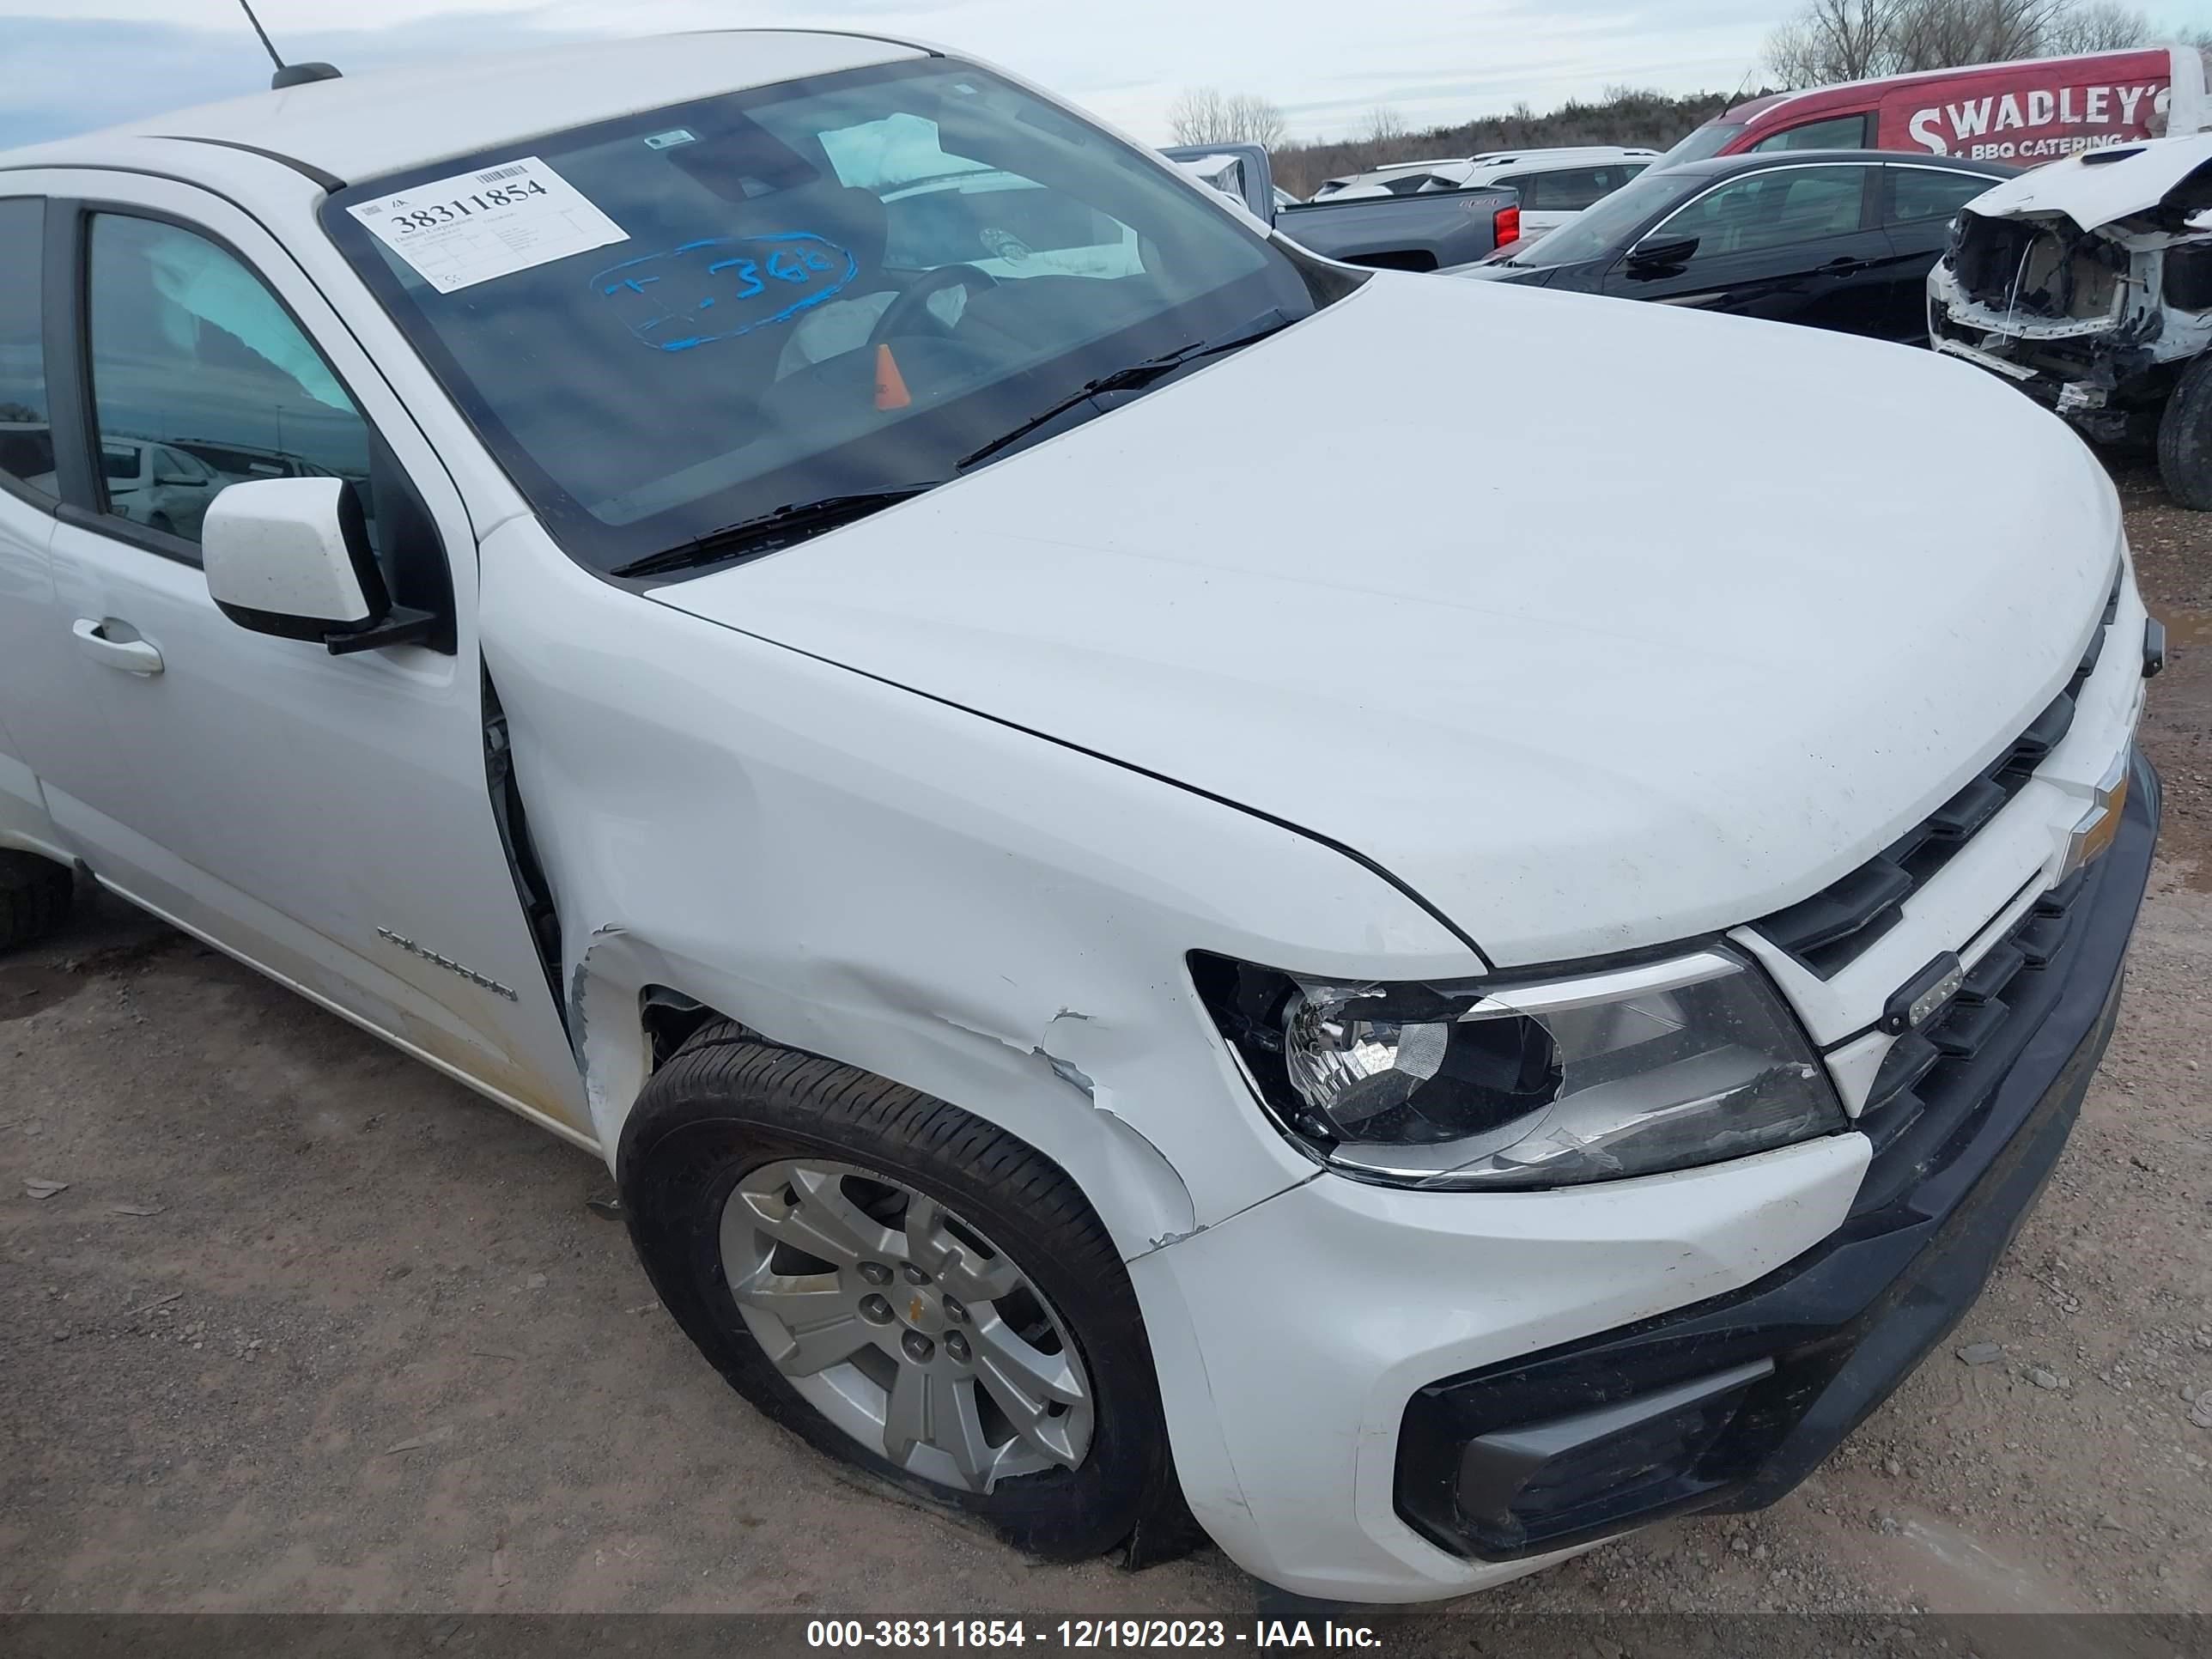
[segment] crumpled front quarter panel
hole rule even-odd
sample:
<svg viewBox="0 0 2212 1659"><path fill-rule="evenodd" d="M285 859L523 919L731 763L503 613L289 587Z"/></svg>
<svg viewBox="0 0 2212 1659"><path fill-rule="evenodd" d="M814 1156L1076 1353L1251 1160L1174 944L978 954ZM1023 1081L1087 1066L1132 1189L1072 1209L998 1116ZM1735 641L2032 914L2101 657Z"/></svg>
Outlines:
<svg viewBox="0 0 2212 1659"><path fill-rule="evenodd" d="M769 1037L920 1089L992 1121L1040 1148L1081 1183L1126 1255L1134 1257L1312 1176L1315 1169L1266 1121L1191 988L1184 957L1200 948L1333 976L1413 978L1482 972L1480 960L1412 901L1362 866L1302 835L1165 782L616 588L569 562L526 518L501 527L483 545L485 658L508 715L517 776L562 924L564 988L598 1134L608 1158L648 1067L639 998L654 986L692 996Z"/></svg>

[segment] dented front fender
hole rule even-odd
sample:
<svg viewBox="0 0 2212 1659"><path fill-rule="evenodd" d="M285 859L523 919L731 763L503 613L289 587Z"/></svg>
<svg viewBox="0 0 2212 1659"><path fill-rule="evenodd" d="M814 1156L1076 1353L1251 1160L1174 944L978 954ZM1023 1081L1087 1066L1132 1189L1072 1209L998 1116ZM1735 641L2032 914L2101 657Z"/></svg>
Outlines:
<svg viewBox="0 0 2212 1659"><path fill-rule="evenodd" d="M1264 1117L1196 997L1184 963L1193 948L1357 977L1467 976L1484 966L1461 940L1378 874L1297 831L1155 778L607 586L562 558L532 521L514 520L485 544L486 655L507 708L517 775L562 928L562 981L597 1137L610 1158L652 1064L641 1000L656 988L682 994L778 1042L907 1085L981 1116L1037 1147L1076 1180L1129 1259L1200 1231L1315 1174Z"/></svg>

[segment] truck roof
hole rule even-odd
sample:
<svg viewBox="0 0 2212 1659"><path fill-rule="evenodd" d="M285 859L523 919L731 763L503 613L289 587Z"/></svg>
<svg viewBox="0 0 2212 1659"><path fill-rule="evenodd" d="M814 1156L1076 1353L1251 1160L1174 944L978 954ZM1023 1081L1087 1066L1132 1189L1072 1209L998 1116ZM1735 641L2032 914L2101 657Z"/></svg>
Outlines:
<svg viewBox="0 0 2212 1659"><path fill-rule="evenodd" d="M1522 149L1480 152L1467 159L1481 167L1498 167L1581 161L1655 159L1661 152L1652 148L1601 145L1534 147Z"/></svg>
<svg viewBox="0 0 2212 1659"><path fill-rule="evenodd" d="M1856 103L1853 95L1873 87L1891 88L1985 76L2029 73L2055 63L2092 64L2109 61L2117 67L2122 61L2170 53L2170 47L2154 46L2099 52L2068 54L2037 59L2019 59L1911 72L1835 83L1815 88L1765 94L1729 108L1718 119L1731 124L1747 124L1784 109L1801 105L1816 110L1823 102Z"/></svg>
<svg viewBox="0 0 2212 1659"><path fill-rule="evenodd" d="M1603 145L1550 147L1487 152L1419 163L1391 163L1328 179L1322 186L1331 200L1352 189L1374 185L1376 180L1425 171L1456 187L1479 183L1484 174L1518 168L1547 170L1613 162L1656 161L1661 153L1652 149Z"/></svg>
<svg viewBox="0 0 2212 1659"><path fill-rule="evenodd" d="M94 133L0 153L0 167L99 164L112 158L118 139L255 149L350 182L574 126L731 91L872 64L937 55L926 47L877 36L815 31L718 30L579 43L493 60L471 56L392 67L262 93L136 121Z"/></svg>

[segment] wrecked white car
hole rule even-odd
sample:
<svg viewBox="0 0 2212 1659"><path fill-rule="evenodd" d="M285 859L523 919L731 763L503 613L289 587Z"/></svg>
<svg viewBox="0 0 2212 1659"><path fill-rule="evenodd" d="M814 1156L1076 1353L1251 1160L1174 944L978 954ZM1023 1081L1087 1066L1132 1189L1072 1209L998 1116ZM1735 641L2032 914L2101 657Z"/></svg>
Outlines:
<svg viewBox="0 0 2212 1659"><path fill-rule="evenodd" d="M2114 489L2081 442L2027 399L1929 353L1681 309L1351 268L1291 243L1079 112L981 63L865 34L728 31L334 78L0 158L0 946L54 926L78 869L606 1162L646 1273L684 1331L742 1395L816 1448L1050 1557L1156 1556L1203 1529L1259 1578L1310 1595L1404 1602L1480 1589L1668 1514L1768 1504L1798 1483L1965 1313L2060 1153L2112 1028L2160 806L2133 736L2159 644L2137 596ZM127 509L102 445L176 441L270 466L165 526ZM629 1390L617 1334L559 1385L679 1437L685 1408ZM1698 495L1654 419L1729 437L1726 511L1663 510ZM1899 404L1959 434L1937 467ZM1376 467L1388 488L1282 489ZM1528 535L1515 503L1568 503Z"/></svg>
<svg viewBox="0 0 2212 1659"><path fill-rule="evenodd" d="M2212 510L2212 134L2090 151L2007 181L1969 203L1958 219L1947 254L1929 276L1929 326L1935 349L1975 363L2010 380L2099 441L2154 440L2164 482L2179 501Z"/></svg>

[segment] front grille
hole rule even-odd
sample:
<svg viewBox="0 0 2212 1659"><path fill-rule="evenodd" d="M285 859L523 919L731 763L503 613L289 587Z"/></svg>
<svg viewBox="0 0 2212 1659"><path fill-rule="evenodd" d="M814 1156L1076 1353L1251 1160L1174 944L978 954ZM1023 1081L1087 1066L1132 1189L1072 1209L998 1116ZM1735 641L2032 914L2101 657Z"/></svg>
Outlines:
<svg viewBox="0 0 2212 1659"><path fill-rule="evenodd" d="M2118 604L2120 585L2116 577L2101 622L2065 688L2006 750L1931 815L1871 860L1814 896L1752 924L1755 930L1822 980L1831 978L1902 920L1903 905L2020 791L2069 731L2075 714L2075 697L2100 659Z"/></svg>
<svg viewBox="0 0 2212 1659"><path fill-rule="evenodd" d="M1895 1203L1947 1160L1953 1146L1972 1132L1978 1113L2061 994L2063 959L2094 866L2078 871L2040 897L1977 963L1953 1001L1928 1024L1899 1036L1882 1060L1856 1126L1873 1143L1873 1158L1851 1212L1855 1216L1875 1213Z"/></svg>

